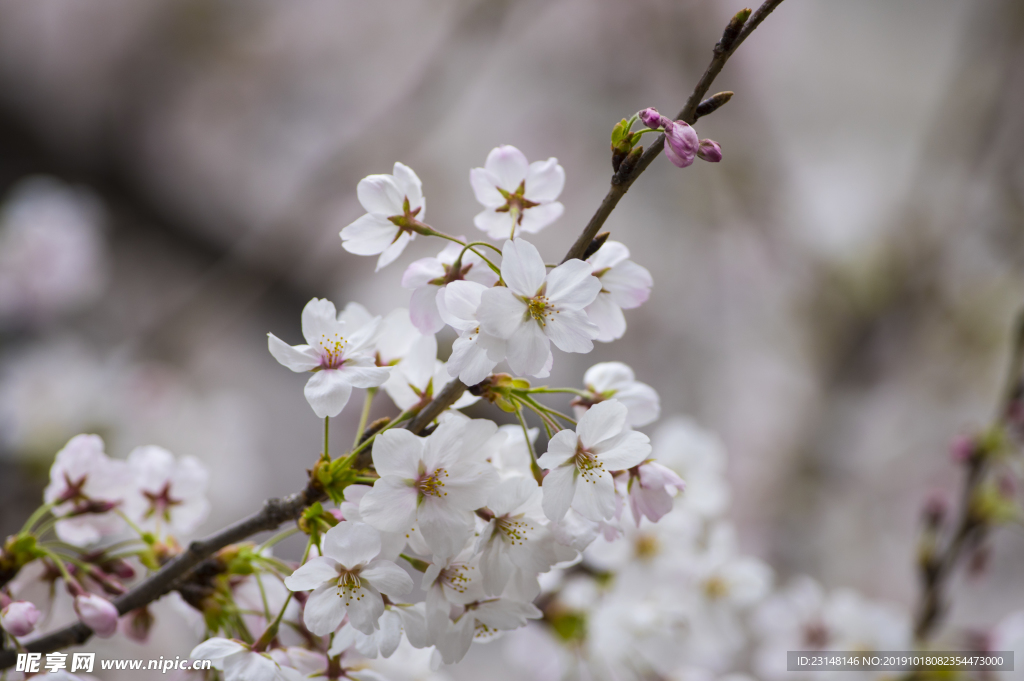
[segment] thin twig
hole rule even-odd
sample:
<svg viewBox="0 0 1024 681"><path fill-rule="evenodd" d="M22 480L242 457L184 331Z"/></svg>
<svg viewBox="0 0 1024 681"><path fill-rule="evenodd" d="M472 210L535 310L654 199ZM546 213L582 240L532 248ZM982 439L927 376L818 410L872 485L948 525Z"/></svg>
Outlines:
<svg viewBox="0 0 1024 681"><path fill-rule="evenodd" d="M972 454L966 463L967 470L964 478L958 516L954 524L955 528L947 543L921 564L921 594L915 617L914 630L916 640L920 643L926 642L938 627L947 608L948 598L946 593L949 581L956 567L984 538L990 525L975 513L974 499L980 486L985 482L992 457L990 453ZM1003 429L1012 417L1015 406L1024 384L1024 310L1018 314L1014 325L1010 359L994 418L993 429Z"/></svg>
<svg viewBox="0 0 1024 681"><path fill-rule="evenodd" d="M286 521L297 519L307 506L326 498L324 492L308 485L304 491L284 497L266 500L260 511L227 527L205 539L192 542L186 551L173 559L137 586L115 599L113 603L121 615L151 603L172 590L177 582L201 562L226 546L241 541L258 532L275 529ZM84 643L93 633L89 627L79 622L29 643L24 647L30 652L45 653ZM0 670L15 665L17 653L13 650L1 650L0 655Z"/></svg>
<svg viewBox="0 0 1024 681"><path fill-rule="evenodd" d="M625 164L613 175L608 193L584 230L562 261L581 258L620 200L635 181L662 151L664 144L664 133L645 150L636 164L630 167ZM712 60L676 118L692 125L696 120L697 108L727 61L739 46L775 8L781 4L782 0L766 0L748 19L739 33L729 45L716 45Z"/></svg>

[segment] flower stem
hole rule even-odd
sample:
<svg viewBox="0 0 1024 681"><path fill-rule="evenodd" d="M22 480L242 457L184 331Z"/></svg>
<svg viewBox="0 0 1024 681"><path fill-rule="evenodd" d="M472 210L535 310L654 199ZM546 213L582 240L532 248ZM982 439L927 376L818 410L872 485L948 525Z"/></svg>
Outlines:
<svg viewBox="0 0 1024 681"><path fill-rule="evenodd" d="M516 407L516 415L519 421L523 431L524 437L531 459L531 470L538 485L542 485L543 481L543 474L537 462L537 456L532 443L530 439L527 425L520 406L517 402Z"/></svg>
<svg viewBox="0 0 1024 681"><path fill-rule="evenodd" d="M368 422L371 406L377 390L376 388L369 388L367 390L362 411L356 433L355 439L353 443L353 448L357 447Z"/></svg>
<svg viewBox="0 0 1024 681"><path fill-rule="evenodd" d="M39 507L28 519L21 530L21 534L24 534L30 531L35 524L48 512L53 508L53 504L47 503Z"/></svg>
<svg viewBox="0 0 1024 681"><path fill-rule="evenodd" d="M323 454L328 460L330 459L329 452L329 417L324 416L324 420L323 441Z"/></svg>
<svg viewBox="0 0 1024 681"><path fill-rule="evenodd" d="M464 246L464 250L470 250L484 261L500 278L501 274L500 269L490 260L472 246L476 244L484 244L496 250L499 250L492 245L485 242L475 242L467 243L455 237L434 230L433 235L446 239Z"/></svg>

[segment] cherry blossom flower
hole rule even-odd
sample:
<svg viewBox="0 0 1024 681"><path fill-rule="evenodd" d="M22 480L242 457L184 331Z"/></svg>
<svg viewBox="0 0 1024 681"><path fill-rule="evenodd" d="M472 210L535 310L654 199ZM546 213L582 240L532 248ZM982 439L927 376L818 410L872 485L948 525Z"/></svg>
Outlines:
<svg viewBox="0 0 1024 681"><path fill-rule="evenodd" d="M501 632L525 626L529 619L539 619L543 614L531 603L502 598L497 598L467 604L463 613L458 616L441 640L436 645L446 664L454 664L462 659L475 639L480 643L495 639Z"/></svg>
<svg viewBox="0 0 1024 681"><path fill-rule="evenodd" d="M405 358L395 365L388 380L383 384L383 388L399 409L405 410L424 406L452 380L444 363L437 359L437 343L434 335L425 335L418 338ZM460 409L475 403L479 398L466 391L450 408Z"/></svg>
<svg viewBox="0 0 1024 681"><path fill-rule="evenodd" d="M81 546L94 543L104 536L116 533L124 527L123 520L110 511L122 503L132 484L132 476L125 462L110 459L106 456L102 439L95 435L76 435L58 452L50 471L50 482L44 492L44 502L54 505L53 515L63 518L56 523L55 531L62 541Z"/></svg>
<svg viewBox="0 0 1024 681"><path fill-rule="evenodd" d="M203 642L194 648L190 654L191 659L211 660L214 668L223 672L224 681L296 681L306 676L292 668L282 666L267 653L252 651L250 646L236 640L219 637L214 637Z"/></svg>
<svg viewBox="0 0 1024 681"><path fill-rule="evenodd" d="M643 516L655 523L673 509L673 495L671 490L682 493L687 485L675 472L653 460L647 460L632 470L628 485L628 493L630 506L634 520L638 526Z"/></svg>
<svg viewBox="0 0 1024 681"><path fill-rule="evenodd" d="M522 239L506 241L503 248L502 277L507 286L488 289L482 293L478 314L484 332L507 341L506 355L509 365L515 373L522 375L538 375L549 361L551 341L564 352L590 352L599 330L587 317L584 308L591 304L600 291L600 282L592 274L592 266L580 260L570 260L547 272L543 260L535 247Z"/></svg>
<svg viewBox="0 0 1024 681"><path fill-rule="evenodd" d="M549 519L556 521L561 520L571 506L583 516L595 521L612 517L615 512L615 490L611 472L631 468L649 456L651 449L648 437L641 433L624 429L627 412L627 408L616 400L608 400L593 407L580 419L575 432L567 429L559 432L549 442L547 452L539 458L538 465L549 470L543 481L543 508Z"/></svg>
<svg viewBox="0 0 1024 681"><path fill-rule="evenodd" d="M564 206L556 200L564 187L565 173L555 158L529 163L523 153L514 147L506 145L494 149L489 153L483 168L475 168L470 171L470 181L477 199L486 209L474 217L474 225L495 239L510 239L514 233L535 233L554 222L563 214Z"/></svg>
<svg viewBox="0 0 1024 681"><path fill-rule="evenodd" d="M601 291L592 303L586 308L587 316L599 327L599 335L594 339L603 342L609 342L622 337L626 329L626 322L622 310L637 308L648 299L653 282L653 278L647 269L629 260L630 252L623 243L608 240L586 261L592 265L594 276L598 278L601 284Z"/></svg>
<svg viewBox="0 0 1024 681"><path fill-rule="evenodd" d="M577 418L581 417L591 405L613 398L623 404L627 409L626 425L630 427L641 427L656 421L660 415L660 400L656 391L649 385L636 381L634 371L627 364L612 361L595 364L585 372L583 382L588 396L575 399L573 403Z"/></svg>
<svg viewBox="0 0 1024 681"><path fill-rule="evenodd" d="M340 234L345 250L358 255L379 255L376 270L380 269L394 261L414 237L416 231L426 226L421 223L425 206L421 181L412 169L396 161L392 175L381 174L367 176L357 185L357 194L359 201L367 213L341 230Z"/></svg>
<svg viewBox="0 0 1024 681"><path fill-rule="evenodd" d="M119 614L116 607L109 601L95 594L85 594L74 597L74 609L82 623L90 627L97 636L104 638L112 636L117 630Z"/></svg>
<svg viewBox="0 0 1024 681"><path fill-rule="evenodd" d="M453 419L440 424L430 436L422 439L405 430L391 429L378 436L374 443L373 456L375 470L381 476L360 503L360 512L364 521L383 531L403 531L408 535L418 528L433 556L442 560L457 553L473 530L473 511L483 506L492 486L497 482L497 474L489 464L477 458L481 449L497 430L495 423L485 420Z"/></svg>
<svg viewBox="0 0 1024 681"><path fill-rule="evenodd" d="M476 551L480 553L480 566L483 576L483 589L489 595L500 595L511 579L516 585L516 594L525 600L532 600L540 590L536 575L548 571L553 564L574 558L577 552L558 545L548 528L541 504L542 490L532 478L516 477L502 481L492 492L486 506L492 516L479 534Z"/></svg>
<svg viewBox="0 0 1024 681"><path fill-rule="evenodd" d="M353 387L362 388L378 387L387 380L390 369L376 366L373 352L380 326L378 317L366 325L356 326L338 318L334 304L328 300L314 298L304 308L302 314L302 329L307 345L290 346L272 334L268 334L269 349L274 358L294 372L314 372L305 387L304 393L309 404L319 418L337 416L348 402Z"/></svg>
<svg viewBox="0 0 1024 681"><path fill-rule="evenodd" d="M204 466L194 457L189 456L176 460L172 453L158 446L136 447L128 456L127 464L135 478L135 490L126 500L126 513L143 529L153 529L163 525L180 534L187 535L194 531L205 518L209 510L209 503L204 496L208 480L208 474Z"/></svg>
<svg viewBox="0 0 1024 681"><path fill-rule="evenodd" d="M475 542L471 541L456 556L436 561L429 566L423 575L422 588L426 591L425 602L425 616L429 640L435 644L442 640L448 630L450 623L449 617L452 606L463 606L484 597L481 580L482 575L479 566L479 557L474 547Z"/></svg>
<svg viewBox="0 0 1024 681"><path fill-rule="evenodd" d="M415 261L409 265L402 278L402 287L413 290L410 302L410 314L413 324L424 334L436 333L442 329L445 323L438 310L437 297L439 292L450 283L463 280L476 282L486 287L493 286L498 280L498 276L473 250L466 250L460 259L460 268L454 269L456 260L463 251L463 246L457 243L450 243L435 257L425 258Z"/></svg>
<svg viewBox="0 0 1024 681"><path fill-rule="evenodd" d="M33 603L25 601L13 601L0 611L0 627L12 636L19 637L31 634L41 616L40 612Z"/></svg>
<svg viewBox="0 0 1024 681"><path fill-rule="evenodd" d="M366 634L372 633L384 611L384 603L380 593L396 598L403 596L412 589L413 583L408 574L393 562L378 558L381 548L380 534L373 527L361 522L343 521L324 534L323 556L311 558L285 579L285 585L293 591L313 590L304 606L304 624L315 635L326 635L336 630L346 616L353 627Z"/></svg>
<svg viewBox="0 0 1024 681"><path fill-rule="evenodd" d="M491 374L495 366L505 358L507 341L482 331L478 315L483 294L488 288L476 282L457 281L450 284L438 293L437 300L439 312L445 322L461 334L454 342L447 366L448 373L470 386L478 384Z"/></svg>
<svg viewBox="0 0 1024 681"><path fill-rule="evenodd" d="M526 477L532 478L531 457L522 428L518 425L506 424L499 427L493 442L491 443L489 461L498 471L501 478ZM535 442L539 434L539 428L529 428L528 432L531 445Z"/></svg>

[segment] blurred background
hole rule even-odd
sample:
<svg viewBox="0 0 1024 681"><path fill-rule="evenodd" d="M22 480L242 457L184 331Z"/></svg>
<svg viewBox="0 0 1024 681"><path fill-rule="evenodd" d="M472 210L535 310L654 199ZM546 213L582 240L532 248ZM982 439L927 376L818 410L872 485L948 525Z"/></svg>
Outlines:
<svg viewBox="0 0 1024 681"><path fill-rule="evenodd" d="M423 177L428 222L449 233L470 235L477 210L467 175L498 144L514 144L532 160L556 156L566 169L565 216L535 239L541 249L561 256L603 197L611 171L608 138L614 122L646 106L677 112L710 58L711 48L739 4L708 0L387 0L248 0L0 0L0 533L14 531L38 503L53 454L76 432L100 432L114 457L146 443L197 456L211 468L212 530L253 510L262 498L298 490L320 447L320 425L300 393L305 380L278 365L266 351L266 332L299 343L299 311L311 296L360 301L378 315L409 301L399 283L405 264L443 246L419 238L399 262L372 277L375 260L343 252L337 231L362 213L354 192L359 179L403 161ZM914 537L923 500L936 488L954 495L959 479L948 444L991 419L1007 358L1010 325L1024 296L1024 5L1016 0L790 0L738 50L712 89L736 91L733 101L695 127L721 144L725 160L680 170L659 158L620 204L607 227L656 278L651 300L628 314L627 337L585 356L559 354L551 384L576 385L593 362L622 359L661 393L664 415L687 414L721 435L729 450L734 509L744 549L770 561L782 579L799 572L909 606L914 601ZM1018 530L996 532L984 573L958 582L954 622L986 626L1024 601L1024 539ZM332 426L342 442L352 437L359 411L350 407Z"/></svg>

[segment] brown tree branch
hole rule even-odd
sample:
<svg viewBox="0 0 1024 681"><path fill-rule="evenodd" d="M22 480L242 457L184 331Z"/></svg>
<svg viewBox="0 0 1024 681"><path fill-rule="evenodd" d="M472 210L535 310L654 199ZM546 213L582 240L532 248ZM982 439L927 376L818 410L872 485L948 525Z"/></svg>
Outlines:
<svg viewBox="0 0 1024 681"><path fill-rule="evenodd" d="M958 515L948 542L922 561L920 568L921 592L914 620L915 639L924 644L934 633L947 609L948 597L946 593L950 579L956 568L982 541L990 528L990 523L976 514L974 500L979 488L986 480L992 457L990 452L974 452L967 461ZM1015 321L1012 338L1011 355L992 426L993 430L1004 429L1013 416L1024 387L1024 311L1020 311Z"/></svg>
<svg viewBox="0 0 1024 681"><path fill-rule="evenodd" d="M327 498L322 490L310 485L303 491L286 497L266 500L260 511L200 541L193 542L185 552L173 559L141 583L112 601L122 615L156 600L174 589L196 566L224 547L243 540L256 533L275 529L284 522L296 520L309 505ZM737 27L735 17L715 49L713 59L679 114L679 119L692 123L697 119L697 107L731 54L782 0L768 0ZM621 197L661 151L664 135L643 153L638 163L622 176L618 172L612 179L612 186L600 207L563 260L582 257ZM407 429L418 434L462 396L467 386L457 379L451 382L409 422ZM44 653L83 643L91 637L93 630L81 623L76 623L25 645L28 651ZM16 650L0 650L0 670L13 666L16 661ZM372 447L367 447L356 461L356 467L365 468L370 464Z"/></svg>

